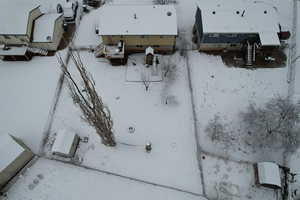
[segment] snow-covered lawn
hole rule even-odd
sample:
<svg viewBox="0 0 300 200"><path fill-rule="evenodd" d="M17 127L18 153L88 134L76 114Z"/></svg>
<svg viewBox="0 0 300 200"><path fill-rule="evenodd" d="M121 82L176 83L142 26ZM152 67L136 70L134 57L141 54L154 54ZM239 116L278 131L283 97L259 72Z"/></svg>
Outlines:
<svg viewBox="0 0 300 200"><path fill-rule="evenodd" d="M61 129L69 129L80 135L89 137L88 143L81 143L76 155L82 159L81 165L94 169L89 170L67 164L41 159L27 171L9 191L8 200L49 199L53 200L68 199L93 199L97 198L110 199L202 199L199 197L175 190L177 189L202 195L201 178L197 160L192 110L186 60L177 53L171 56L163 56L161 61L170 59L175 65L162 82L150 83L149 91L145 91L145 85L126 81L126 67L112 67L105 59L96 59L92 53L80 52L83 62L95 80L97 90L111 111L114 124L114 131L117 142L117 148L104 147L94 129L81 120L81 112L73 103L66 86L62 90L52 127L51 134ZM265 161L283 161L281 152L259 152L245 146L241 140L235 140L230 148L211 142L205 131L207 124L215 115L219 115L229 126L235 135L247 134L239 131L239 112L244 111L251 102L261 104L278 95L286 96L288 88L287 79L287 68L248 70L228 67L223 64L220 57L190 51L188 54L198 127L201 147L206 151L234 160ZM37 153L48 121L49 112L53 102L60 71L55 57L35 57L31 62L0 62L0 90L2 94L0 102L0 134L9 133L23 139L25 143ZM220 159L203 154L202 164L206 191L210 198L233 199L276 199L273 191L254 187L253 165ZM97 12L93 11L83 17L76 36L75 46L99 45L102 40L94 33L97 20ZM179 31L190 40L197 0L178 0L175 6L177 10ZM289 27L291 20L291 1L268 0L276 5L280 13L280 21L286 24L282 27ZM160 185L159 187L97 172L98 169ZM153 0L113 0L106 3L117 4L151 4ZM64 0L47 1L43 0L35 0L43 3L46 10L55 11L56 3ZM291 167L296 170L299 159L298 153L292 158ZM128 64L141 60L143 55L135 55L130 57ZM144 147L147 142L151 142L153 148L150 153L146 153ZM300 85L300 71L297 67L296 86ZM72 73L77 77L75 68L71 61L69 66ZM198 0L203 5L213 1L205 0ZM295 90L300 97L300 90L297 86ZM133 127L133 132L129 131L129 127Z"/></svg>
<svg viewBox="0 0 300 200"><path fill-rule="evenodd" d="M173 200L200 200L203 198L192 195L172 190L130 180L122 178L88 170L70 165L42 159L39 159L35 165L28 169L24 176L20 178L14 186L8 191L7 200L44 200L48 199L55 200L70 199L68 200L97 199L126 199L138 200L142 199L147 200L164 200L168 199Z"/></svg>
<svg viewBox="0 0 300 200"><path fill-rule="evenodd" d="M43 136L44 129L46 125L49 114L50 108L52 105L57 84L60 72L57 66L57 62L55 57L34 57L30 62L6 62L0 61L0 89L1 93L0 106L0 134L11 134L22 139L35 153L38 153L39 146Z"/></svg>
<svg viewBox="0 0 300 200"><path fill-rule="evenodd" d="M149 91L146 91L143 83L133 83L125 81L126 75L126 67L113 67L109 64L106 64L103 59L97 60L92 53L82 52L81 57L89 72L91 72L96 83L96 87L100 95L111 111L114 124L114 131L118 144L115 148L106 147L101 144L100 138L91 127L87 126L80 118L80 110L74 106L67 90L63 91L55 117L52 133L62 128L67 128L73 130L81 136L89 136L89 144L82 144L78 154L83 158L83 165L141 179L159 184L166 185L182 189L201 194L201 185L200 174L196 157L196 146L193 125L190 96L188 86L187 73L184 59L177 54L171 56L172 62L177 63L176 67L170 71L168 77L163 82L150 84ZM151 142L153 146L151 153L146 153L144 147L147 142ZM128 128L134 127L135 133L129 133ZM74 67L71 63L70 68L74 73ZM135 60L129 58L129 64ZM167 55L164 59L168 59Z"/></svg>
<svg viewBox="0 0 300 200"><path fill-rule="evenodd" d="M260 160L267 160L282 161L281 153L269 151L265 153L260 151L255 152L248 148L238 139L234 141L232 146L228 149L224 149L219 145L212 144L206 134L205 129L209 121L213 119L215 114L220 116L222 121L228 125L229 131L233 131L233 135L237 138L241 138L246 134L242 130L239 123L239 112L245 111L250 102L256 103L257 105L261 105L265 102L279 95L286 97L288 85L287 82L287 68L265 69L250 70L225 66L222 62L220 57L201 54L198 52L190 52L189 57L196 110L197 115L201 146L207 151L225 156L229 156L237 159L257 161Z"/></svg>
<svg viewBox="0 0 300 200"><path fill-rule="evenodd" d="M229 199L233 200L240 199L252 199L256 200L267 199L277 199L276 196L275 190L256 186L255 183L254 169L252 164L244 163L239 163L221 159L209 156L204 154L204 159L202 159L204 174L204 178L206 189L207 194L210 199Z"/></svg>

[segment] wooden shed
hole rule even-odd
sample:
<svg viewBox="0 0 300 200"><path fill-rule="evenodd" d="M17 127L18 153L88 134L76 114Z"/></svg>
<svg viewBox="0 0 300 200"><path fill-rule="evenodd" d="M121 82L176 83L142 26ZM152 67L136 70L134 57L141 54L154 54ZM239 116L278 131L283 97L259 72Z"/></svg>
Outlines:
<svg viewBox="0 0 300 200"><path fill-rule="evenodd" d="M281 184L280 168L279 168L278 164L271 162L260 162L255 164L254 165L256 184L261 186L270 188L275 189L279 189L282 187Z"/></svg>
<svg viewBox="0 0 300 200"><path fill-rule="evenodd" d="M6 134L0 136L0 189L4 187L14 176L16 176L19 171L26 166L26 165L34 156L34 155L26 145L20 140L10 135Z"/></svg>
<svg viewBox="0 0 300 200"><path fill-rule="evenodd" d="M60 130L56 133L56 137L54 143L52 147L52 151L53 155L56 155L64 157L69 158L73 157L75 153L79 142L79 138L77 134L71 131L70 131L63 129L61 130Z"/></svg>

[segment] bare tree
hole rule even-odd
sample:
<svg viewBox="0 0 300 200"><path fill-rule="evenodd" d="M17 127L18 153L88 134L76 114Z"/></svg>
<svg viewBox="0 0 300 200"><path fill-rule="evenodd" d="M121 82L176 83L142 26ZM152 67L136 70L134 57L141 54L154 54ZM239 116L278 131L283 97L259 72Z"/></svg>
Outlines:
<svg viewBox="0 0 300 200"><path fill-rule="evenodd" d="M161 66L162 66L163 75L166 79L166 76L168 79L168 75L169 75L175 71L176 66L171 60L171 58L166 59L162 60Z"/></svg>
<svg viewBox="0 0 300 200"><path fill-rule="evenodd" d="M217 142L221 143L226 146L224 147L228 147L232 144L233 138L228 130L226 130L227 125L223 123L219 115L215 115L213 119L211 119L205 129L205 131L208 135L212 142Z"/></svg>
<svg viewBox="0 0 300 200"><path fill-rule="evenodd" d="M90 74L89 75L81 60L80 56L78 52L70 52L70 56L74 63L78 72L79 72L82 83L83 81L82 87L77 83L69 71L66 65L62 60L61 56L57 56L59 63L64 74L67 80L68 87L72 98L74 103L80 108L83 115L82 117L84 120L86 122L93 127L94 127L97 133L101 137L103 145L110 146L115 146L116 144L112 130L113 123L109 109L103 103L97 92L95 87L95 83Z"/></svg>
<svg viewBox="0 0 300 200"><path fill-rule="evenodd" d="M278 147L282 148L283 147L286 152L294 151L299 147L300 141L299 137L300 129L299 125L300 119L300 103L294 103L287 99L281 97L277 97L272 99L263 106L259 107L254 104L250 104L246 112L242 112L241 115L242 122L248 135L249 135L248 139L252 140L254 146L265 147L269 147L273 148Z"/></svg>
<svg viewBox="0 0 300 200"><path fill-rule="evenodd" d="M147 92L150 86L151 81L150 80L150 75L147 70L146 67L142 67L144 68L141 70L141 79L143 83L144 87L145 85L145 89Z"/></svg>

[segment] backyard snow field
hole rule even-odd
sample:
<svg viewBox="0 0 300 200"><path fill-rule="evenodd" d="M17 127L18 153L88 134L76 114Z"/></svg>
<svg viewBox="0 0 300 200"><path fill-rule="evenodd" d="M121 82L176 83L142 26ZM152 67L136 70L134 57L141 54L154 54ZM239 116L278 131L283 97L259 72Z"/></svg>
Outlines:
<svg viewBox="0 0 300 200"><path fill-rule="evenodd" d="M0 89L1 93L0 106L0 134L8 134L18 137L24 141L26 145L38 154L39 146L42 140L44 131L48 118L50 109L54 100L54 96L60 73L60 70L57 66L57 61L55 57L34 57L30 62L6 62L0 61Z"/></svg>
<svg viewBox="0 0 300 200"><path fill-rule="evenodd" d="M245 111L250 102L260 105L271 99L280 95L284 97L287 95L287 68L260 69L250 70L225 66L220 57L204 54L197 52L189 52L189 60L191 72L192 85L194 93L194 98L198 122L198 131L202 148L206 151L214 153L223 156L238 160L261 161L273 161L282 162L282 157L281 150L275 151L255 151L244 144L240 139L247 133L243 132L240 126L239 115L240 111ZM225 124L227 124L229 129L236 138L228 148L224 148L221 144L212 143L208 137L205 130L209 122L217 114Z"/></svg>
<svg viewBox="0 0 300 200"><path fill-rule="evenodd" d="M80 119L81 114L80 110L74 106L66 86L61 95L53 126L53 133L61 129L66 128L72 130L81 136L89 136L89 143L81 143L80 148L76 154L83 159L83 165L132 177L163 185L169 186L200 194L202 193L200 174L196 157L196 144L193 126L192 110L187 77L187 73L184 59L177 53L171 56L164 56L163 59L170 59L177 67L171 68L167 76L162 82L156 83L151 83L148 92L142 82L138 83L126 82L126 66L113 67L102 59L96 59L93 54L86 52L80 53L83 62L87 69L92 75L96 83L96 88L104 103L109 107L114 123L113 127L117 143L116 147L106 147L101 144L100 138L93 129ZM151 142L153 148L150 153L145 153L145 146L147 142ZM145 56L142 54L129 57L128 65L135 61L136 57ZM72 74L77 75L75 68L71 61L69 66ZM129 127L133 127L135 132L129 131ZM160 60L161 63L165 61Z"/></svg>
<svg viewBox="0 0 300 200"><path fill-rule="evenodd" d="M252 164L232 162L227 160L220 159L203 154L204 158L202 160L204 175L204 180L207 194L210 199L228 199L232 200L243 199L266 200L277 199L277 193L272 189L261 187L256 186L255 183L254 169Z"/></svg>
<svg viewBox="0 0 300 200"><path fill-rule="evenodd" d="M92 171L53 161L43 159L39 159L36 164L29 169L23 177L20 177L16 184L8 191L6 200L44 200L48 199L55 200L70 199L68 200L97 199L133 199L154 200L200 200L203 198L164 188L154 186L109 175Z"/></svg>

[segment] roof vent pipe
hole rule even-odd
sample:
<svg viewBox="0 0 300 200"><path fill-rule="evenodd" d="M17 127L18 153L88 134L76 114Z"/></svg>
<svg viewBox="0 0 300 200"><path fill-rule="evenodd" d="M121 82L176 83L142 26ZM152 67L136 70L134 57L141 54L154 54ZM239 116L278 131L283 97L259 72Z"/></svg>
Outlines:
<svg viewBox="0 0 300 200"><path fill-rule="evenodd" d="M241 16L242 17L244 17L245 11L244 9Z"/></svg>

